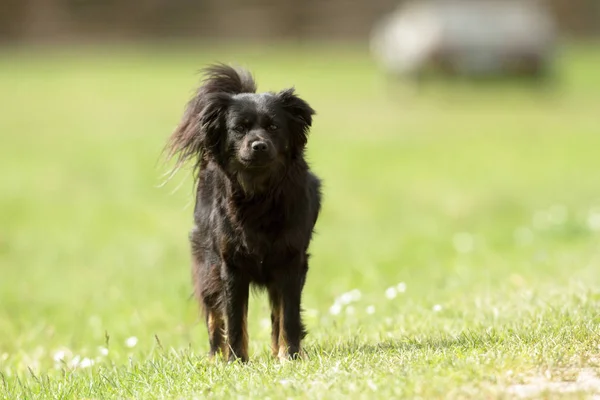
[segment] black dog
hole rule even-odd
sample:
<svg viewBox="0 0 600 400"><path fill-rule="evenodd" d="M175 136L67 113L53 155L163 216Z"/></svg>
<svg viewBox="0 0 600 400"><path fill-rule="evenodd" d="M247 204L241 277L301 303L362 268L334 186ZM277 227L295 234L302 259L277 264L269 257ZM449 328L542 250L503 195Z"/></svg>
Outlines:
<svg viewBox="0 0 600 400"><path fill-rule="evenodd" d="M267 289L271 306L272 338L272 353L281 359L296 358L301 352L301 341L306 333L301 317L301 296L308 268L308 249L320 209L321 197L319 179L311 173L303 155L314 110L291 89L275 93L257 93L253 77L246 71L219 64L205 68L206 79L188 105L181 122L172 135L168 144L169 155L178 157L178 166L191 159L195 162L197 189L194 215L195 225L190 234L195 292L204 308L209 335L211 357L220 350L228 360L248 360L247 312L250 285Z"/></svg>

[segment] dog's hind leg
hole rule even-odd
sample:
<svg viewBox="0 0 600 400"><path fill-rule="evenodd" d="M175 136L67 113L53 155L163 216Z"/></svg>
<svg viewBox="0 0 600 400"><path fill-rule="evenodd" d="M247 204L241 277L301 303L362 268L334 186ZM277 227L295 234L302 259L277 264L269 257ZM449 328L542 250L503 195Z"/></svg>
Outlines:
<svg viewBox="0 0 600 400"><path fill-rule="evenodd" d="M271 348L273 356L277 358L279 351L279 343L281 331L282 313L282 300L281 293L276 288L272 287L269 290L269 298L271 309Z"/></svg>
<svg viewBox="0 0 600 400"><path fill-rule="evenodd" d="M218 310L206 308L206 321L209 338L210 350L210 357L214 358L216 354L220 351L223 357L227 357L227 351L225 333L225 325L222 313Z"/></svg>
<svg viewBox="0 0 600 400"><path fill-rule="evenodd" d="M200 251L196 251L193 255L192 271L193 277L195 294L203 310L209 338L210 351L209 355L212 359L220 350L224 358L227 357L227 350L225 334L225 325L221 303L220 295L221 283L218 274L218 269L214 269L206 268L205 260L210 259L206 254Z"/></svg>

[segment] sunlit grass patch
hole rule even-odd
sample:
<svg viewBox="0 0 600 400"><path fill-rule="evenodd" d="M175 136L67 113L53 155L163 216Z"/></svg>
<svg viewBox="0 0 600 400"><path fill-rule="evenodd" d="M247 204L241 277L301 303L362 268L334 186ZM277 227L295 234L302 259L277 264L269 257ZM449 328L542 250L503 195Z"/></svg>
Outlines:
<svg viewBox="0 0 600 400"><path fill-rule="evenodd" d="M143 49L130 53L126 48L38 53L24 51L0 60L1 95L0 144L0 398L475 398L600 395L596 385L600 347L600 219L598 111L600 107L597 49L571 49L562 61L563 79L559 91L540 93L513 84L491 87L440 83L417 95L384 81L361 50L316 47L298 55L286 49ZM158 161L164 141L177 121L202 64L220 58L237 61L254 69L265 90L294 85L317 110L307 155L315 171L324 178L324 207L311 248L311 263L304 296L307 360L280 364L270 356L270 318L265 296L252 297L249 317L251 361L247 366L208 360L206 331L191 290L187 236L191 221L193 187L184 170L160 189L166 167Z"/></svg>

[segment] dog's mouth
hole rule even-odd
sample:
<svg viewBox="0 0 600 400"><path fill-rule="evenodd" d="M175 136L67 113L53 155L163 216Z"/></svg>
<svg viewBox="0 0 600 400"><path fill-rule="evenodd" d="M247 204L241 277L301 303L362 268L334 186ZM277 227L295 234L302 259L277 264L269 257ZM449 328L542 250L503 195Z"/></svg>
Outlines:
<svg viewBox="0 0 600 400"><path fill-rule="evenodd" d="M274 159L273 157L263 158L264 157L258 158L255 157L251 158L238 158L243 167L249 169L260 169L269 167L273 163Z"/></svg>

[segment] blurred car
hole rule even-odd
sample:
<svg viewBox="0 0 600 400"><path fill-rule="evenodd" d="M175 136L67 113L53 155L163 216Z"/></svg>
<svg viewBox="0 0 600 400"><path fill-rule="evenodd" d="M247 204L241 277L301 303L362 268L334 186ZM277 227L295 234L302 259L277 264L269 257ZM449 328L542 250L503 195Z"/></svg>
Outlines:
<svg viewBox="0 0 600 400"><path fill-rule="evenodd" d="M373 29L371 39L371 51L380 65L390 74L418 77L429 71L441 72L453 75L468 76L510 75L545 76L552 64L556 39L554 19L540 1L494 0L430 0L404 3L380 21Z"/></svg>

